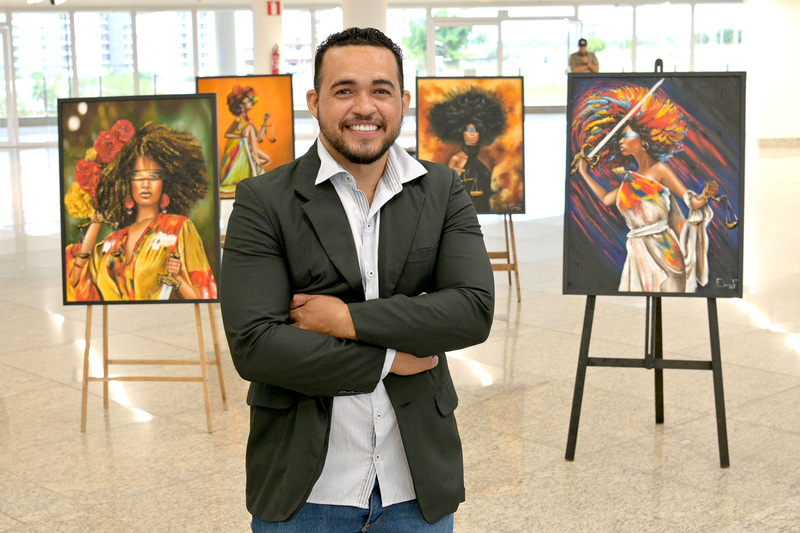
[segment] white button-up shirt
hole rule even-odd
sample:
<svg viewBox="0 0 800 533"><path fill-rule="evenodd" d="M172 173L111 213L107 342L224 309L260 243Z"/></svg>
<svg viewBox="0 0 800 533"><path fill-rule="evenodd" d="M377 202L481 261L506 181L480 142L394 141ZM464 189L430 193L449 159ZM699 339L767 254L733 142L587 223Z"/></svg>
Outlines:
<svg viewBox="0 0 800 533"><path fill-rule="evenodd" d="M323 470L308 499L309 503L352 506L366 508L377 477L381 490L382 505L386 506L415 499L415 492L395 413L382 380L389 373L396 351L388 348L381 379L373 393L335 397L333 401L331 436ZM381 207L402 190L402 184L426 173L425 168L395 143L391 146L385 172L378 183L371 205L364 192L357 189L355 179L336 162L319 139L317 145L321 163L315 184L330 180L336 191L346 212L358 257L366 300L379 298L378 271L378 250Z"/></svg>

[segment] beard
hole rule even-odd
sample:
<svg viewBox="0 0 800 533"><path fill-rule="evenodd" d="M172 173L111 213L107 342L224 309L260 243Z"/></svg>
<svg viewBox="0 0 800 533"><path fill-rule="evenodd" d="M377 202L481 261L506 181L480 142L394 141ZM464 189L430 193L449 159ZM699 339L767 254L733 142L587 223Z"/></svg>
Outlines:
<svg viewBox="0 0 800 533"><path fill-rule="evenodd" d="M380 145L373 149L368 146L349 146L345 140L344 135L333 127L328 127L322 119L322 115L320 112L319 119L320 133L326 140L331 147L338 152L350 162L354 164L365 165L371 164L379 160L384 155L399 136L401 130L402 120L394 132L386 130L386 135ZM386 124L381 124L384 129Z"/></svg>

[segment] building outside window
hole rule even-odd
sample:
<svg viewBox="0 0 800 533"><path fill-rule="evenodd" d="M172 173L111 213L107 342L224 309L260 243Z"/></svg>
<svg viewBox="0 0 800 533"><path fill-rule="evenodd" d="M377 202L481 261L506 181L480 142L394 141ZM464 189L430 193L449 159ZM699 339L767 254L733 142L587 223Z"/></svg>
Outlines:
<svg viewBox="0 0 800 533"><path fill-rule="evenodd" d="M386 33L403 47L405 58L406 88L411 91L414 106L415 76L524 76L526 108L565 106L567 63L579 36L587 37L590 49L599 55L602 72L652 71L656 59L663 59L665 71L707 71L742 70L742 31L744 11L741 2L717 3L698 0L679 4L632 4L491 7L389 8ZM132 94L181 94L195 91L195 76L253 75L253 18L251 9L196 9L192 10L32 11L0 13L0 43L8 53L3 56L3 76L14 83L15 93L0 87L0 142L51 143L56 140L57 99L78 96L112 96ZM324 37L343 28L341 8L323 6L283 10L284 44L281 51L285 72L292 74L298 136L316 136L316 125L305 108L305 93L313 83L313 52ZM410 117L403 126L404 134L416 127ZM9 108L14 110L13 124L8 123Z"/></svg>

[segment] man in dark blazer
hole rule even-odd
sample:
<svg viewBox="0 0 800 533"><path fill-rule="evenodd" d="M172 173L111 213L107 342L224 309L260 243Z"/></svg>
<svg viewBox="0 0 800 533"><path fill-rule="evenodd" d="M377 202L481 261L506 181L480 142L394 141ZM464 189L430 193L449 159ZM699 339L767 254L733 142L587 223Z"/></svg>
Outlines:
<svg viewBox="0 0 800 533"><path fill-rule="evenodd" d="M310 110L320 125L320 138L304 156L269 173L239 182L226 236L221 273L221 310L232 357L238 373L251 383L247 400L251 408L251 428L247 448L247 509L253 514L253 531L392 531L452 531L453 513L464 498L462 451L454 414L458 401L444 353L483 342L490 332L494 302L493 275L473 204L455 172L442 165L413 160L395 142L411 99L404 89L400 49L378 30L352 28L329 37L316 51L314 88L307 97Z"/></svg>

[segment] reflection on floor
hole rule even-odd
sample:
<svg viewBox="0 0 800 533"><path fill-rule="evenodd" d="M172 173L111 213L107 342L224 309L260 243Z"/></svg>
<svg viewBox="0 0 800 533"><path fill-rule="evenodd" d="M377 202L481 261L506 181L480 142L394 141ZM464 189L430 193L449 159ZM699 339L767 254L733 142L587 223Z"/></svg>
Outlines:
<svg viewBox="0 0 800 533"><path fill-rule="evenodd" d="M665 424L654 424L653 375L645 369L589 368L574 462L564 458L585 298L561 295L562 217L522 217L514 223L521 267L522 303L504 273L496 273L497 309L492 334L486 344L451 354L451 365L460 395L459 419L466 462L467 500L456 515L457 533L585 531L800 531L800 409L800 287L796 282L800 263L794 219L800 196L800 150L748 150L744 299L718 301L731 467L720 469L711 372L665 370ZM0 151L0 187L6 199L0 213L0 531L130 532L177 531L245 532L250 528L244 501L244 449L248 426L245 383L237 377L223 343L223 369L228 392L228 410L222 408L215 369L210 370L213 432L207 433L201 385L194 383L113 383L109 408L103 408L101 383L90 385L87 432L80 433L81 380L86 308L62 305L57 151L53 150ZM193 305L110 307L109 344L113 357L191 357L198 351ZM596 355L639 357L644 349L645 299L598 296L591 350ZM706 301L677 297L664 300L664 347L667 358L710 358ZM533 169L558 168L564 161L556 148L554 161L528 164L530 206L560 201L563 180L547 181ZM489 250L501 248L502 224L490 216L484 220ZM92 329L93 358L99 357L102 329L98 311ZM206 352L211 353L207 309L203 309ZM148 373L149 368L120 369L119 373ZM197 367L166 371L187 374Z"/></svg>

